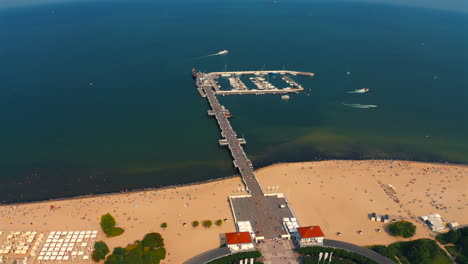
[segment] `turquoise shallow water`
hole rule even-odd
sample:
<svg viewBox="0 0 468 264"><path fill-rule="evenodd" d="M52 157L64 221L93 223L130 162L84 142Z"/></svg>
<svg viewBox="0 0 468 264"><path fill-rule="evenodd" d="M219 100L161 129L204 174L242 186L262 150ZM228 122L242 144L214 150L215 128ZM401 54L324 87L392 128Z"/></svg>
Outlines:
<svg viewBox="0 0 468 264"><path fill-rule="evenodd" d="M231 70L286 69L316 72L316 78L296 78L308 90L285 101L276 96L236 96L220 98L234 116L232 123L238 134L247 138L246 151L257 167L277 162L335 158L354 159L385 158L461 163L468 163L468 51L467 14L437 10L362 3L282 2L276 5L267 2L246 3L242 1L219 4L207 3L128 1L107 1L98 3L89 2L0 9L0 174L0 200L5 202L35 200L194 182L229 176L235 174L228 151L217 146L219 132L216 123L206 115L207 103L197 93L189 76L192 66L207 71ZM200 59L196 58L225 49L231 50L228 55ZM352 108L341 103L379 105L369 109ZM346 91L368 87L372 90L365 94L350 94Z"/></svg>

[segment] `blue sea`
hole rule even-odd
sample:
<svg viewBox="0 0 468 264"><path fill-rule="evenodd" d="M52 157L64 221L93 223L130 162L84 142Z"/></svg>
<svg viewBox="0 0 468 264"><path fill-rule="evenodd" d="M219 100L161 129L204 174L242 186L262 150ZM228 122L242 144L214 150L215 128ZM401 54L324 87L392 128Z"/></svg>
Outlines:
<svg viewBox="0 0 468 264"><path fill-rule="evenodd" d="M224 96L219 99L232 113L232 124L238 135L247 138L246 151L256 168L280 162L332 159L397 159L468 164L468 12L462 11L368 2L336 1L230 1L178 1L120 0L94 1L90 0L0 7L0 201L4 203L19 202L192 183L236 175L228 150L217 145L220 134L216 122L207 115L208 104L196 91L190 73L193 67L205 71L283 69L314 72L316 77L294 77L306 90L284 101L277 95ZM228 55L199 58L225 49L230 51ZM371 90L363 94L347 93L365 87ZM350 104L377 105L373 108L354 108Z"/></svg>

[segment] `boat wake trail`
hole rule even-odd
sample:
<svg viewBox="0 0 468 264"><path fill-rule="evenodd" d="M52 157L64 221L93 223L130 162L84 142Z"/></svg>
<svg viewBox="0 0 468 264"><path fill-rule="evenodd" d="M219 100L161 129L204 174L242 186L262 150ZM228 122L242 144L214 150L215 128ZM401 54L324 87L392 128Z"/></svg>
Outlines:
<svg viewBox="0 0 468 264"><path fill-rule="evenodd" d="M227 50L223 50L221 51L220 51L216 53L204 56L198 57L197 59L207 58L208 57L215 56L224 55L230 52Z"/></svg>
<svg viewBox="0 0 468 264"><path fill-rule="evenodd" d="M375 105L370 105L354 104L348 104L342 103L343 105L355 108L360 108L364 109L369 108L375 108L379 106Z"/></svg>

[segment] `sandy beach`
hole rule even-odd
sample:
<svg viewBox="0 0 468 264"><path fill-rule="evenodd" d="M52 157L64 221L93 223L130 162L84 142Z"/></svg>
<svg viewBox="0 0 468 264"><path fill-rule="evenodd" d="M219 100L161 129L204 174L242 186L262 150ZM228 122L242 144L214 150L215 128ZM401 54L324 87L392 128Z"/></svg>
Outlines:
<svg viewBox="0 0 468 264"><path fill-rule="evenodd" d="M416 220L417 216L438 213L447 221L458 221L461 225L468 224L468 206L466 197L468 193L468 166L464 165L437 164L402 161L372 160L370 161L326 161L278 164L257 170L256 175L262 186L272 192L281 192L285 193L301 225L320 225L327 238L343 240L361 245L386 244L400 240L376 229L383 229L383 223L373 222L368 219L368 213L375 212L380 215L389 214L392 218L411 220L417 224L416 238L429 237L433 234ZM240 177L230 179L174 188L55 201L0 206L0 231L13 231L100 230L97 239L105 241L110 247L123 246L143 237L148 232L160 232L164 237L168 254L163 263L181 263L195 255L220 246L220 234L235 231L233 220L227 197L244 193ZM99 226L99 216L110 212L125 231L124 235L114 238L105 238ZM221 227L213 226L211 228L191 227L192 220L207 220L227 219ZM389 183L396 191L392 194L387 191ZM165 230L159 226L163 222L167 222L168 226ZM52 204L55 208L51 213L50 209ZM341 232L342 236L337 236L336 232Z"/></svg>
<svg viewBox="0 0 468 264"><path fill-rule="evenodd" d="M430 237L432 233L416 218L423 215L438 213L447 221L458 221L461 225L468 224L468 206L466 197L468 193L468 166L447 165L402 161L377 161L330 161L297 163L274 165L257 171L258 178L262 186L279 186L278 191L286 194L302 226L313 225L320 225L328 238L342 240L360 245L387 244L403 239L388 235L383 229L384 223L369 221L368 214L374 212L381 216L387 214L392 218L410 220L417 224L417 231L414 238ZM390 183L397 190L394 196L386 194L385 189ZM358 231L363 231L362 235L358 235ZM337 231L343 234L337 237ZM380 228L382 232L375 232Z"/></svg>

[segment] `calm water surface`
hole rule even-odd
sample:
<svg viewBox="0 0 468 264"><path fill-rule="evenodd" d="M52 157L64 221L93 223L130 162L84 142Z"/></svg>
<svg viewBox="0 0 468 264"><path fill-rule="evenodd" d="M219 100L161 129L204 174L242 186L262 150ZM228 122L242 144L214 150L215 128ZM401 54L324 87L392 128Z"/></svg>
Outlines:
<svg viewBox="0 0 468 264"><path fill-rule="evenodd" d="M208 103L198 95L190 77L191 67L207 71L232 70L287 69L316 72L315 78L296 78L307 90L285 102L277 95L220 97L233 115L232 123L238 134L247 138L246 151L257 167L277 162L336 158L345 159L400 159L460 163L468 163L468 19L467 14L429 9L347 2L280 3L275 5L268 1L219 3L193 2L106 1L97 3L87 2L0 9L0 201L7 202L36 200L203 181L235 174L229 152L216 144L220 136L216 122L207 116ZM196 59L224 49L231 51L228 55ZM342 103L378 105L368 109L352 108ZM367 87L372 90L365 94L350 94L346 92Z"/></svg>

